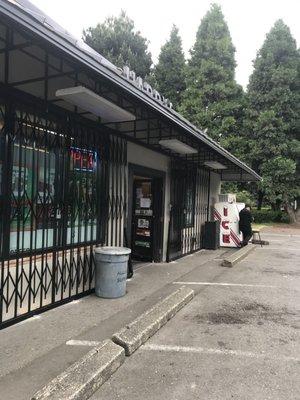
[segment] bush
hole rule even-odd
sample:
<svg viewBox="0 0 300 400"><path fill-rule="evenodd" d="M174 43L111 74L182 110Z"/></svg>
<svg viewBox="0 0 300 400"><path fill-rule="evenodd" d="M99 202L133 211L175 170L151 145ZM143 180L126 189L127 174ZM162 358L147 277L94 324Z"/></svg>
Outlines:
<svg viewBox="0 0 300 400"><path fill-rule="evenodd" d="M290 223L290 219L287 213L286 213L282 211L275 211L268 209L263 209L261 210L252 210L252 214L255 223L275 222L278 223Z"/></svg>
<svg viewBox="0 0 300 400"><path fill-rule="evenodd" d="M291 223L291 221L290 217L287 213L283 212L282 213L281 222L283 223L287 223L287 224Z"/></svg>

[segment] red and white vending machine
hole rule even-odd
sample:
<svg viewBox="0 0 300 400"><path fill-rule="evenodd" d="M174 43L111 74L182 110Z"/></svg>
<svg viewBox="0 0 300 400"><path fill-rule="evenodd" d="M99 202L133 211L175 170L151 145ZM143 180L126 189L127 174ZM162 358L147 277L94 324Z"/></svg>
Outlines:
<svg viewBox="0 0 300 400"><path fill-rule="evenodd" d="M241 247L242 235L239 230L239 214L240 210L244 208L245 204L243 203L237 203L235 194L220 194L219 197L219 202L215 204L214 209L214 220L220 220L220 247Z"/></svg>

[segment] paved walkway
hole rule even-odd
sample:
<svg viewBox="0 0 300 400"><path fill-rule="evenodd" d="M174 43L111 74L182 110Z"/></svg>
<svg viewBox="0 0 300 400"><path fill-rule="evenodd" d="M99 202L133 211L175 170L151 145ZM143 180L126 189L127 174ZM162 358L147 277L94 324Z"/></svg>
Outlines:
<svg viewBox="0 0 300 400"><path fill-rule="evenodd" d="M100 341L111 337L113 333L119 329L149 308L161 298L165 297L175 289L172 281L182 280L184 275L195 269L202 269L214 276L224 269L214 270L210 265L217 265L217 261L226 250L203 251L171 263L138 265L132 280L128 282L128 292L125 297L113 300L100 299L92 295L72 302L0 331L0 400L28 400L32 394L43 386L83 355L89 351L89 347L66 345L71 340Z"/></svg>
<svg viewBox="0 0 300 400"><path fill-rule="evenodd" d="M196 268L181 279L173 282L174 286L184 283L195 290L198 294L191 303L182 310L164 327L132 356L128 358L123 366L93 395L92 400L151 400L187 400L194 399L217 400L237 399L254 400L300 399L300 284L300 232L271 232L262 235L270 241L270 246L259 247L243 261L231 269L222 269L214 262L206 264L204 268Z"/></svg>

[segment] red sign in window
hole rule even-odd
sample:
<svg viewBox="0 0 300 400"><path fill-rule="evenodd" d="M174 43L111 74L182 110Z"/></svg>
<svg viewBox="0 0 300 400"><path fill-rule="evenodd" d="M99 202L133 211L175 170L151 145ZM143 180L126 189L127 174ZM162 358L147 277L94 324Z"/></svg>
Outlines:
<svg viewBox="0 0 300 400"><path fill-rule="evenodd" d="M93 172L95 168L96 162L96 157L95 152L87 150L76 148L71 148L71 157L73 169L79 171L84 171Z"/></svg>

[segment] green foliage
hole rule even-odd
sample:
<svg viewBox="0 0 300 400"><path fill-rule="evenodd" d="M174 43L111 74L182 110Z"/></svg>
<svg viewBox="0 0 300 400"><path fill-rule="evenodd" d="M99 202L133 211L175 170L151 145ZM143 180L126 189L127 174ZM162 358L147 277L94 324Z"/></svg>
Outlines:
<svg viewBox="0 0 300 400"><path fill-rule="evenodd" d="M281 219L281 221L279 222L288 224L294 221L291 220L291 217L286 213L288 212L282 212Z"/></svg>
<svg viewBox="0 0 300 400"><path fill-rule="evenodd" d="M264 190L266 196L271 204L286 204L291 199L293 199L300 195L300 189L296 177L296 161L279 156L266 161L262 166L261 171L263 179L260 183L261 188Z"/></svg>
<svg viewBox="0 0 300 400"><path fill-rule="evenodd" d="M174 25L173 25L170 36L170 39L162 46L157 65L154 67L154 85L159 91L163 95L169 99L173 104L175 108L178 106L181 100L182 93L185 88L185 59L182 47L182 42L180 37L178 28Z"/></svg>
<svg viewBox="0 0 300 400"><path fill-rule="evenodd" d="M238 187L237 183L233 182L222 182L221 189L221 193L223 194L232 193L236 193L238 191Z"/></svg>
<svg viewBox="0 0 300 400"><path fill-rule="evenodd" d="M110 17L105 20L104 23L99 24L95 27L91 27L83 31L83 38L86 43L117 66L121 68L125 65L129 66L133 70L140 76L143 78L150 73L150 68L152 64L151 54L148 50L148 41L139 33L141 32L135 30L134 23L126 14L123 10L119 16L120 17Z"/></svg>
<svg viewBox="0 0 300 400"><path fill-rule="evenodd" d="M235 49L232 43L228 27L225 20L220 7L214 3L202 20L198 30L195 43L191 53L191 58L187 68L186 89L183 96L180 112L196 125L203 129L207 129L208 135L217 140L223 145L227 147L231 146L231 138L238 137L240 130L241 123L244 113L244 107L243 90L234 80L235 59L234 58Z"/></svg>
<svg viewBox="0 0 300 400"><path fill-rule="evenodd" d="M299 133L300 111L300 58L295 41L291 35L289 28L279 19L270 31L254 62L254 70L248 88L248 100L249 104L247 118L244 125L249 146L246 159L255 170L262 175L263 179L259 186L261 199L263 194L266 200L274 207L278 207L282 204L288 207L290 202L299 192L299 178L297 181L296 166L300 151Z"/></svg>
<svg viewBox="0 0 300 400"><path fill-rule="evenodd" d="M268 209L264 209L258 210L252 209L251 212L255 223L264 223L268 222L281 223L290 223L290 219L288 215L284 212L280 211L275 211Z"/></svg>
<svg viewBox="0 0 300 400"><path fill-rule="evenodd" d="M221 193L225 194L228 193L235 193L236 195L236 201L239 202L251 205L253 207L257 204L253 195L250 191L243 188L241 188L245 185L241 183L229 182L223 182L221 188Z"/></svg>
<svg viewBox="0 0 300 400"><path fill-rule="evenodd" d="M300 95L299 58L299 52L297 51L296 42L292 36L288 27L284 24L282 20L278 20L268 34L265 41L254 62L254 71L250 79L249 88L248 92L252 114L255 118L263 111L272 110L278 118L282 119L283 123L289 125L284 127L290 138L295 134L299 128Z"/></svg>
<svg viewBox="0 0 300 400"><path fill-rule="evenodd" d="M255 200L253 196L249 191L245 190L241 190L236 193L236 201L238 202L247 204L251 206L251 207L255 206Z"/></svg>
<svg viewBox="0 0 300 400"><path fill-rule="evenodd" d="M212 4L210 9L202 20L196 35L196 41L191 51L191 55L190 66L198 68L204 60L219 66L233 77L236 64L234 58L235 49L232 43L229 30L220 6L216 4Z"/></svg>

